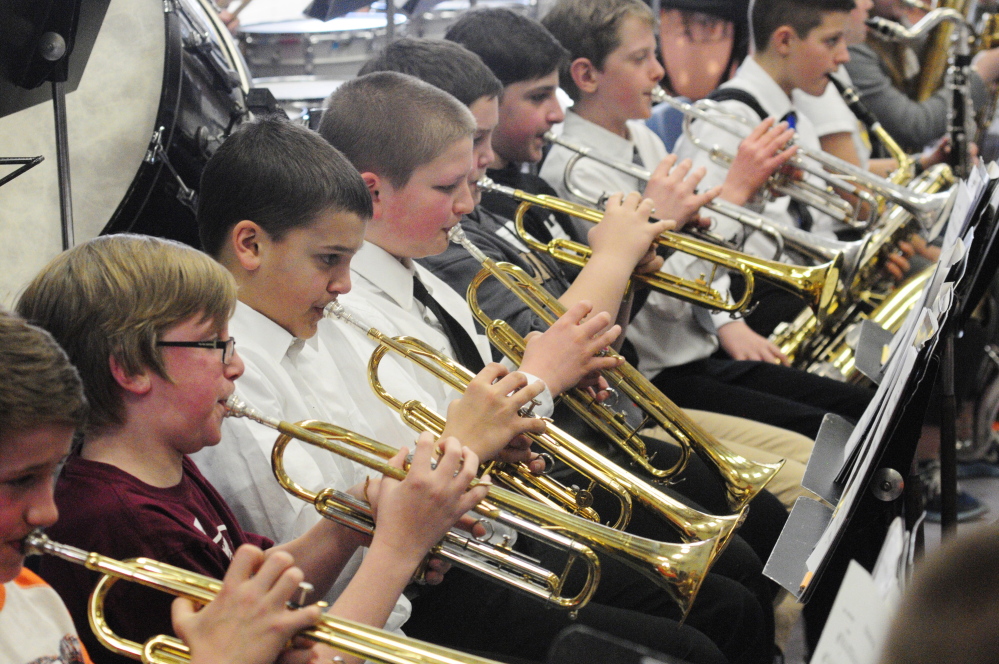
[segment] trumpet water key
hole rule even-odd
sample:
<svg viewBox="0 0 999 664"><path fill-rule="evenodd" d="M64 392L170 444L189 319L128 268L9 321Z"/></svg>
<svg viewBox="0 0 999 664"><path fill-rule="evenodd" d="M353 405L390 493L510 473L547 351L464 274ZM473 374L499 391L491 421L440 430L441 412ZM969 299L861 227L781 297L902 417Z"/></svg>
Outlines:
<svg viewBox="0 0 999 664"><path fill-rule="evenodd" d="M658 542L628 534L568 513L496 486L489 486L487 499L479 503L475 509L478 514L510 527L565 551L569 555L564 570L553 578L557 579L548 601L559 608L574 609L585 605L599 583L600 561L593 551L598 551L628 566L660 586L680 607L685 617L716 555L718 539L678 544ZM230 397L228 408L232 416L245 417L276 430L282 435L328 450L396 480L405 479L406 471L389 464L386 460L396 454L397 449L327 423L294 424L261 414ZM585 578L582 589L574 596L559 596L575 562L585 565ZM511 550L504 542L500 547L504 556ZM544 597L543 591L530 594Z"/></svg>
<svg viewBox="0 0 999 664"><path fill-rule="evenodd" d="M767 484L783 465L783 461L773 464L759 464L734 453L701 428L683 411L673 403L633 366L625 362L617 368L602 372L608 383L637 405L644 413L643 421L636 427L629 424L623 414L598 401L587 391L576 388L562 396L564 402L586 422L612 440L638 465L655 478L664 479L681 472L692 452L696 452L707 464L718 472L724 484L729 505L738 512ZM478 288L487 278L494 277L515 294L540 318L551 326L565 311L564 306L531 277L518 267L507 263L496 263L466 238L458 224L450 232L451 241L463 245L483 266L483 270L474 278L467 291L467 299L474 315L484 327L492 343L512 361L519 364L526 346L524 339L504 321L493 320L478 304ZM655 466L638 431L654 424L660 426L681 444L681 458L672 468L662 468ZM606 348L605 353L618 355Z"/></svg>
<svg viewBox="0 0 999 664"><path fill-rule="evenodd" d="M115 653L151 664L183 664L190 661L190 649L180 639L165 635L154 636L142 644L122 638L113 632L105 619L104 604L107 593L118 580L132 581L180 597L185 597L202 606L214 600L223 585L221 581L147 558L122 561L52 541L40 530L32 533L23 542L23 549L27 555L49 554L103 574L90 597L88 615L91 627L100 643ZM334 648L340 651L380 664L496 664L490 660L431 644L337 617L323 615L317 625L300 632L299 636Z"/></svg>
<svg viewBox="0 0 999 664"><path fill-rule="evenodd" d="M666 494L560 429L549 421L543 434L527 434L544 449L590 480L592 486L613 487L612 493L622 492L621 502L627 505L629 518L632 501L639 503L674 527L685 541L693 542L707 540L716 541L718 554L724 548L744 518L744 514L726 515L712 515L701 512ZM459 392L464 391L474 374L420 341L405 337L390 338L375 329L359 323L338 304L330 307L336 317L359 328L379 344L369 360L369 382L378 396L398 412L416 413L415 417L407 414L402 417L416 431L428 430L440 436L446 421L422 404L405 404L388 393L378 377L380 364L387 352L395 352L429 371ZM543 495L537 496L534 491L523 491L542 502L575 512L576 505L571 502L567 505L557 495L552 499L545 486L538 484L536 490ZM522 482L531 486L530 470L525 468L516 476L521 479L513 484L523 492ZM619 517L613 527L622 529L628 524Z"/></svg>

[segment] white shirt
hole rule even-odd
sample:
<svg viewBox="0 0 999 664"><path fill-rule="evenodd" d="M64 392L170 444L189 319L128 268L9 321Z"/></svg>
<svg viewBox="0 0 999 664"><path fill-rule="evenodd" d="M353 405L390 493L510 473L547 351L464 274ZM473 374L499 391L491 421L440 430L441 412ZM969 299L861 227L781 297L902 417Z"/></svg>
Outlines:
<svg viewBox="0 0 999 664"><path fill-rule="evenodd" d="M813 124L817 134L820 138L831 134L846 133L850 134L863 168L867 169L871 150L869 145L864 139L866 129L850 109L834 85L829 82L823 95L816 97L808 94L801 90L793 90L792 98L799 115L805 115ZM842 64L836 74L837 78L847 85L852 85L849 75Z"/></svg>
<svg viewBox="0 0 999 664"><path fill-rule="evenodd" d="M352 260L352 290L339 298L349 314L366 327L373 327L390 337L408 335L427 343L447 357L456 357L449 341L431 312L415 299L413 293L413 279L418 277L432 296L464 329L475 344L484 364L492 361L489 340L476 330L473 316L463 297L425 268L410 261L402 262L374 244L366 242ZM379 377L391 394L402 401L413 399L420 400L441 415L445 415L448 404L460 395L434 376L414 363L393 353L388 353L382 362ZM378 344L359 330L341 321L331 321L334 327L350 341L350 349L356 359L366 364ZM375 421L388 413L397 420L395 413L369 390L355 392L356 402L366 420ZM550 415L553 409L550 393L546 390L539 398L542 404L534 409L538 416ZM334 352L338 362L348 356L346 349L337 347ZM321 335L330 329L321 327Z"/></svg>
<svg viewBox="0 0 999 664"><path fill-rule="evenodd" d="M721 88L736 87L752 94L769 116L779 119L794 109L790 98L752 56L744 61L733 78L722 85ZM708 153L695 146L686 135L682 135L675 146L675 152L682 158L691 158L695 166L705 166L707 173L701 184L702 190L724 183L728 169L713 162ZM736 155L741 138L706 121L693 122L692 132L708 146L717 146L730 155ZM798 114L796 127L798 144L811 150L820 150L820 144L814 127L808 117ZM797 226L787 210L790 199L784 196L767 203L762 213L775 221L790 226ZM749 233L744 246L745 252L770 259L774 253L774 245L768 237L759 233ZM731 100L719 104L726 111L746 119L750 126L756 126L761 121L756 112L742 102ZM832 231L837 221L811 208L813 219L812 232L832 238ZM745 234L743 227L733 220L718 216L716 231L726 237L742 238ZM747 128L733 121L733 126L740 126L745 134Z"/></svg>
<svg viewBox="0 0 999 664"><path fill-rule="evenodd" d="M667 367L678 366L710 356L718 347L717 336L704 328L694 317L692 305L654 290L642 308L628 326L627 335L634 345L639 357L639 369L650 379ZM598 154L631 164L636 148L646 170L652 171L668 153L660 138L641 121L628 121L627 126L630 136L626 139L570 111L566 115L561 135L568 141L588 147ZM595 197L606 193L643 191L644 183L629 175L590 159L580 159L572 170L571 177L574 186ZM574 153L558 145L553 145L539 173L561 196L584 204L588 203L570 193L563 180L564 165ZM666 273L692 278L711 274L711 265L677 251L668 258L661 270ZM711 285L724 293L728 288L728 276L722 271ZM717 328L732 320L726 314L712 317Z"/></svg>
<svg viewBox="0 0 999 664"><path fill-rule="evenodd" d="M335 362L325 344L347 344L334 330L307 340L297 339L273 321L240 301L228 326L247 369L236 383L236 396L261 413L295 423L309 418L332 423L378 440L377 432L363 417L350 395L359 388L358 377L363 375L361 365L346 367ZM244 528L282 543L301 536L322 518L314 507L285 491L273 476L270 455L278 432L247 419L229 417L223 422L221 443L191 455L201 471L223 496ZM371 470L317 447L295 441L289 444L284 455L285 470L294 481L313 492L330 486L342 491L363 482ZM396 631L410 615L409 601L401 596L385 628ZM338 596L360 563L360 551L350 561L331 592L330 600ZM324 321L321 326L333 327Z"/></svg>

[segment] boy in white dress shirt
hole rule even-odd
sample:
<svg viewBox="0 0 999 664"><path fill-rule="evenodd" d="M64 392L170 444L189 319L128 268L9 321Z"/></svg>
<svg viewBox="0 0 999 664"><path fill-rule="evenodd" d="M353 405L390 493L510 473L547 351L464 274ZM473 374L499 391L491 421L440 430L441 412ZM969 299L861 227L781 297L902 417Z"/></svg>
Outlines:
<svg viewBox="0 0 999 664"><path fill-rule="evenodd" d="M490 126L477 129L478 110L496 112L495 93L482 95L471 103L471 113L456 99L413 78L392 72L377 72L352 80L337 90L328 101L320 133L346 154L361 172L376 208L363 248L354 261L354 290L341 300L360 321L392 335L405 334L425 339L449 355L462 353L446 332L441 313L418 301L421 283L439 299L447 318L457 321L466 337L474 338L480 363L489 359L488 346L477 332L463 297L411 260L443 252L448 246L445 231L473 208L468 186L472 175L488 163L473 138L489 141ZM509 633L518 634L519 656L539 657L553 633L552 612L539 611L538 604L521 602L496 626L496 616L480 606L506 604L514 599L508 592L469 583L453 570L440 586L414 600L414 615L407 628L419 636L441 635L451 646L509 648ZM579 614L578 620L677 655L687 648L691 631L666 618L676 612L661 601L663 595L635 577L612 575L613 563L605 560L599 596ZM732 661L758 661L770 650L770 633L758 602L747 595L746 589L728 579L713 579L704 588L687 625L714 629L712 637ZM551 347L545 359L559 369L554 375L544 363L530 372L543 377L554 395L573 385L592 368L594 344L587 344L584 350L568 352L564 345ZM576 324L590 308L577 303L561 321L542 335L581 333L584 339L595 338L585 327L598 319L605 325L611 320L605 312ZM644 221L648 207L635 196L617 207L617 214L631 214ZM453 629L438 616L452 612L463 615L467 631ZM355 352L366 358L374 344L354 331L358 342ZM438 124L450 124L461 132L442 139ZM412 382L428 382L419 369L410 369ZM413 126L392 132L393 141L384 141L386 133L406 122ZM424 134L420 142L405 135L415 132ZM436 150L420 150L429 142L438 146ZM682 657L697 660L705 656L688 653ZM446 402L439 398L433 405L440 410ZM431 383L424 391L442 391ZM629 610L643 604L643 613ZM478 642L468 634L476 631Z"/></svg>

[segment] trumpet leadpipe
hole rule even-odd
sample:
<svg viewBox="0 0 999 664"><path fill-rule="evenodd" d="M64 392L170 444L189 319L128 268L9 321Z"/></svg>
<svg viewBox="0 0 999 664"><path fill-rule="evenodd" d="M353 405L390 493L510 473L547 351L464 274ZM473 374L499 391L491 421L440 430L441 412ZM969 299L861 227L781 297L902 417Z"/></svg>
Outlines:
<svg viewBox="0 0 999 664"><path fill-rule="evenodd" d="M184 597L202 606L209 604L221 590L222 582L204 575L146 558L122 561L53 541L40 531L35 531L23 541L23 550L28 555L49 554L103 574L90 599L88 610L91 626L100 642L115 653L153 664L176 664L190 661L191 651L181 640L165 635L155 636L142 644L122 638L114 633L104 618L104 601L107 593L117 580L131 581L180 597ZM490 660L434 645L334 616L323 615L318 624L299 633L301 637L330 646L342 652L382 664L496 664Z"/></svg>

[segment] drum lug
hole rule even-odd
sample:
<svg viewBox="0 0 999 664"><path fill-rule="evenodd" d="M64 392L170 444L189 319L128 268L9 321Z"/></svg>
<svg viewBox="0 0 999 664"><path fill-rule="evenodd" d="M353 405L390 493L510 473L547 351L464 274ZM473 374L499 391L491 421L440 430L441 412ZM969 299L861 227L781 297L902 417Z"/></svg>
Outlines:
<svg viewBox="0 0 999 664"><path fill-rule="evenodd" d="M144 161L151 165L160 160L174 177L178 187L176 197L179 202L194 212L197 207L197 192L186 185L171 163L166 152L163 147L162 137L166 129L162 126L153 133Z"/></svg>
<svg viewBox="0 0 999 664"><path fill-rule="evenodd" d="M164 14L169 14L175 11L175 0L163 0L163 10Z"/></svg>

